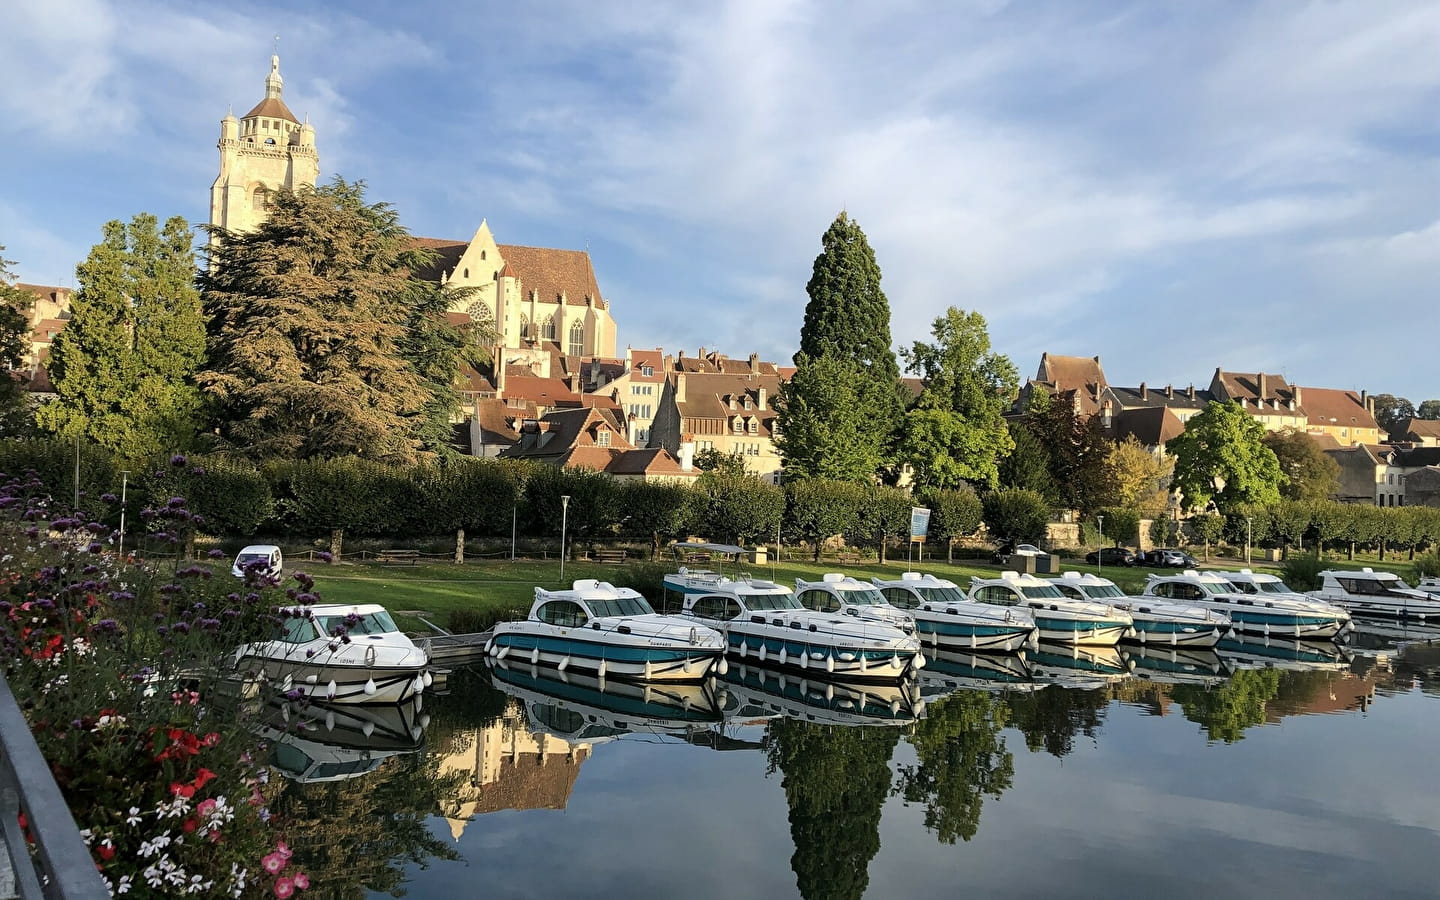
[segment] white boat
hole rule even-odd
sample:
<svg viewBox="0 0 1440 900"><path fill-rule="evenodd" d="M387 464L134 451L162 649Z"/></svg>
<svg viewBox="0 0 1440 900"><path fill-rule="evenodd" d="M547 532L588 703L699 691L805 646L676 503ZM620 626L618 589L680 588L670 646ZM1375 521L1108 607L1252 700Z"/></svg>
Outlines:
<svg viewBox="0 0 1440 900"><path fill-rule="evenodd" d="M1345 671L1349 668L1352 656L1343 646L1327 640L1310 641L1238 632L1233 632L1217 645L1216 651L1231 669L1251 669L1270 668L1301 671L1323 670L1332 671Z"/></svg>
<svg viewBox="0 0 1440 900"><path fill-rule="evenodd" d="M548 666L563 672L572 670L610 677L649 681L699 681L711 675L712 670L723 665L724 639L720 633L698 622L682 622L671 616L658 615L639 592L593 579L574 580L571 590L551 591L536 587L533 605L526 620L497 624L485 650L490 659Z"/></svg>
<svg viewBox="0 0 1440 900"><path fill-rule="evenodd" d="M892 726L912 723L923 711L925 704L913 680L881 684L869 683L858 684L803 677L763 666L734 665L716 688L728 720L748 722L761 718L780 716L818 724L852 726L880 725Z"/></svg>
<svg viewBox="0 0 1440 900"><path fill-rule="evenodd" d="M1082 690L1092 690L1105 687L1131 677L1131 667L1126 654L1114 646L1087 646L1074 643L1059 644L1042 641L1038 648L1025 654L1033 682L1040 685L1053 685Z"/></svg>
<svg viewBox="0 0 1440 900"><path fill-rule="evenodd" d="M1331 640L1341 637L1351 628L1350 617L1344 610L1306 598L1294 599L1278 596L1249 595L1234 587L1222 573L1187 570L1179 574L1148 575L1144 595L1207 608L1229 617L1234 631L1296 639Z"/></svg>
<svg viewBox="0 0 1440 900"><path fill-rule="evenodd" d="M927 658L927 667L920 673L919 686L923 697L932 699L962 690L974 690L994 692L1030 692L1042 687L1032 681L1025 651L1013 653L973 652L962 650L951 650L940 647L931 651Z"/></svg>
<svg viewBox="0 0 1440 900"><path fill-rule="evenodd" d="M665 576L666 594L679 593L683 607L677 617L724 632L729 656L752 665L764 665L801 672L808 676L853 681L891 681L912 676L925 665L917 637L887 624L805 609L790 590L771 581L729 578L686 571Z"/></svg>
<svg viewBox="0 0 1440 900"><path fill-rule="evenodd" d="M1416 588L1416 589L1436 595L1440 595L1440 576L1422 576Z"/></svg>
<svg viewBox="0 0 1440 900"><path fill-rule="evenodd" d="M335 703L401 703L422 692L432 682L427 654L399 630L386 610L377 604L321 604L280 609L283 624L276 639L242 645L231 658L238 678L247 686L264 684L283 693L295 692L308 698Z"/></svg>
<svg viewBox="0 0 1440 900"><path fill-rule="evenodd" d="M921 642L945 650L955 649L1012 652L1026 646L1033 646L1038 640L1038 630L1028 609L977 603L969 599L958 585L930 574L906 572L897 580L871 579L889 603L913 616Z"/></svg>
<svg viewBox="0 0 1440 900"><path fill-rule="evenodd" d="M1430 620L1440 622L1440 594L1409 587L1407 583L1396 574L1366 567L1358 571L1326 570L1320 573L1322 580L1321 589L1309 593L1310 597L1341 607L1353 614L1390 619L1409 619L1423 622Z"/></svg>
<svg viewBox="0 0 1440 900"><path fill-rule="evenodd" d="M1096 575L1070 571L1050 581L1065 595L1073 599L1108 603L1129 613L1134 623L1134 633L1125 639L1145 644L1180 646L1213 647L1231 628L1231 621L1226 615L1205 607L1165 602L1155 597L1128 597L1114 582Z"/></svg>
<svg viewBox="0 0 1440 900"><path fill-rule="evenodd" d="M826 573L818 583L797 579L795 583L795 596L805 608L818 612L850 616L895 627L908 634L914 634L916 629L915 620L911 613L890 604L880 590L872 585L839 573Z"/></svg>
<svg viewBox="0 0 1440 900"><path fill-rule="evenodd" d="M969 596L973 601L1029 611L1037 626L1040 641L1112 647L1133 630L1133 621L1130 615L1112 604L1068 599L1049 581L1030 574L1006 571L997 578L972 577Z"/></svg>
<svg viewBox="0 0 1440 900"><path fill-rule="evenodd" d="M1221 685L1229 678L1230 673L1222 657L1212 648L1199 649L1150 644L1142 646L1127 648L1128 659L1134 666L1132 673L1135 678L1156 683L1213 686Z"/></svg>

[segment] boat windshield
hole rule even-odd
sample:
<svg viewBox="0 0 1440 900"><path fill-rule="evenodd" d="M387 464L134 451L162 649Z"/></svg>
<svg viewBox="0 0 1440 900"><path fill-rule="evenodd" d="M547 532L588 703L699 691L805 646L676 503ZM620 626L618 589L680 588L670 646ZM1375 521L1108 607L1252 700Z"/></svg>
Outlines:
<svg viewBox="0 0 1440 900"><path fill-rule="evenodd" d="M1078 585L1081 592L1088 598L1093 600L1122 599L1126 596L1116 585Z"/></svg>
<svg viewBox="0 0 1440 900"><path fill-rule="evenodd" d="M337 628L342 626L349 635L369 635L393 633L399 630L387 612L381 611L362 615L327 615L317 616L316 620L324 634L333 635Z"/></svg>
<svg viewBox="0 0 1440 900"><path fill-rule="evenodd" d="M928 602L943 603L963 602L969 599L960 589L955 587L920 587L915 589L919 592L923 599Z"/></svg>
<svg viewBox="0 0 1440 900"><path fill-rule="evenodd" d="M1055 587L1048 585L1042 586L1023 586L1019 589L1027 599L1065 599L1064 595Z"/></svg>
<svg viewBox="0 0 1440 900"><path fill-rule="evenodd" d="M1199 582L1200 586L1206 593L1218 595L1237 592L1235 588L1230 583L1222 581L1218 582L1204 581L1206 582Z"/></svg>
<svg viewBox="0 0 1440 900"><path fill-rule="evenodd" d="M595 599L587 598L583 601L589 608L593 617L626 616L632 616L653 614L654 610L643 597L617 597Z"/></svg>
<svg viewBox="0 0 1440 900"><path fill-rule="evenodd" d="M843 590L845 602L852 605L886 605L887 601L878 589L872 588L848 588Z"/></svg>
<svg viewBox="0 0 1440 900"><path fill-rule="evenodd" d="M1276 594L1290 594L1295 592L1290 590L1285 583L1280 581L1273 582L1258 582L1256 585L1261 593Z"/></svg>
<svg viewBox="0 0 1440 900"><path fill-rule="evenodd" d="M743 600L747 608L754 611L798 610L804 608L794 594L789 592L780 593L754 594L744 595Z"/></svg>

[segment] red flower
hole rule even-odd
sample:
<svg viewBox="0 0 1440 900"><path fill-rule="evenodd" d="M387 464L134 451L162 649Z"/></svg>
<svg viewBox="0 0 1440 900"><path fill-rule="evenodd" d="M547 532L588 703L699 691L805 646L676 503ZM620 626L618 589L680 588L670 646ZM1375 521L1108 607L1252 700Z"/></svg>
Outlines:
<svg viewBox="0 0 1440 900"><path fill-rule="evenodd" d="M193 782L192 782L196 790L203 788L206 783L217 777L215 773L205 768L201 768Z"/></svg>
<svg viewBox="0 0 1440 900"><path fill-rule="evenodd" d="M109 861L113 859L116 852L114 847L111 843L109 839L107 839L97 846L96 851L97 855L104 861Z"/></svg>
<svg viewBox="0 0 1440 900"><path fill-rule="evenodd" d="M182 823L182 828L185 833L193 833L198 826L197 820L193 818L188 818Z"/></svg>
<svg viewBox="0 0 1440 900"><path fill-rule="evenodd" d="M171 793L177 796L181 796L187 798L193 797L196 788L189 784L183 784L172 782L170 786Z"/></svg>

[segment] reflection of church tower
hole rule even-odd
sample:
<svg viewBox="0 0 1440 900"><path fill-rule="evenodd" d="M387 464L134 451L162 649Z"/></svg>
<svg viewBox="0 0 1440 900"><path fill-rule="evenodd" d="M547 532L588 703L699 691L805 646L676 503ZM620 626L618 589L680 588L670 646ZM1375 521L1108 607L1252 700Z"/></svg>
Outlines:
<svg viewBox="0 0 1440 900"><path fill-rule="evenodd" d="M294 191L304 185L315 186L319 169L314 130L308 122L301 124L282 100L283 81L279 71L279 56L272 56L264 99L239 120L229 113L221 122L219 174L212 186L210 224L235 231L248 231L259 225L266 217L268 192L283 188Z"/></svg>

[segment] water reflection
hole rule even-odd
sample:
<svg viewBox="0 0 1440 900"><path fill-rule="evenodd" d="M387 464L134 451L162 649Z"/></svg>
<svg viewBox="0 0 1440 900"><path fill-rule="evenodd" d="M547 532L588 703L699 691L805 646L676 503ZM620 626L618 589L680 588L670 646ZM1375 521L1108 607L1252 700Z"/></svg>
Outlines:
<svg viewBox="0 0 1440 900"><path fill-rule="evenodd" d="M969 841L977 832L985 795L998 799L1011 785L1014 774L1014 760L1001 733L1009 721L1009 709L1003 699L990 693L962 691L929 706L925 720L918 722L907 738L915 751L917 763L898 767L896 791L907 802L925 805L924 825L942 842Z"/></svg>
<svg viewBox="0 0 1440 900"><path fill-rule="evenodd" d="M1299 671L1322 669L1341 671L1349 667L1352 655L1344 646L1328 641L1305 641L1244 634L1236 632L1218 642L1216 650L1231 668L1238 669L1279 667Z"/></svg>
<svg viewBox="0 0 1440 900"><path fill-rule="evenodd" d="M852 726L905 724L913 721L925 709L915 682L905 681L895 684L850 684L834 681L812 681L763 667L732 664L720 688L726 718L745 720L782 716L813 723Z"/></svg>
<svg viewBox="0 0 1440 900"><path fill-rule="evenodd" d="M301 782L333 781L360 777L372 772L393 756L417 751L422 747L424 728L430 720L422 711L422 699L418 696L402 704L370 705L321 703L305 701L292 702L280 697L271 703L256 721L255 730L270 742L272 764L284 777Z"/></svg>
<svg viewBox="0 0 1440 900"><path fill-rule="evenodd" d="M919 683L922 695L926 697L943 696L962 690L999 691L1031 691L1041 687L1032 681L1025 653L977 653L939 649L926 656L927 664L920 674Z"/></svg>
<svg viewBox="0 0 1440 900"><path fill-rule="evenodd" d="M1231 675L1222 657L1215 650L1162 647L1141 647L1130 650L1129 659L1134 666L1133 674L1136 678L1159 684L1185 684L1209 686L1222 684Z"/></svg>
<svg viewBox="0 0 1440 900"><path fill-rule="evenodd" d="M1130 665L1124 652L1119 648L1053 644L1043 642L1026 656L1032 677L1037 683L1086 690L1098 689L1130 677Z"/></svg>

